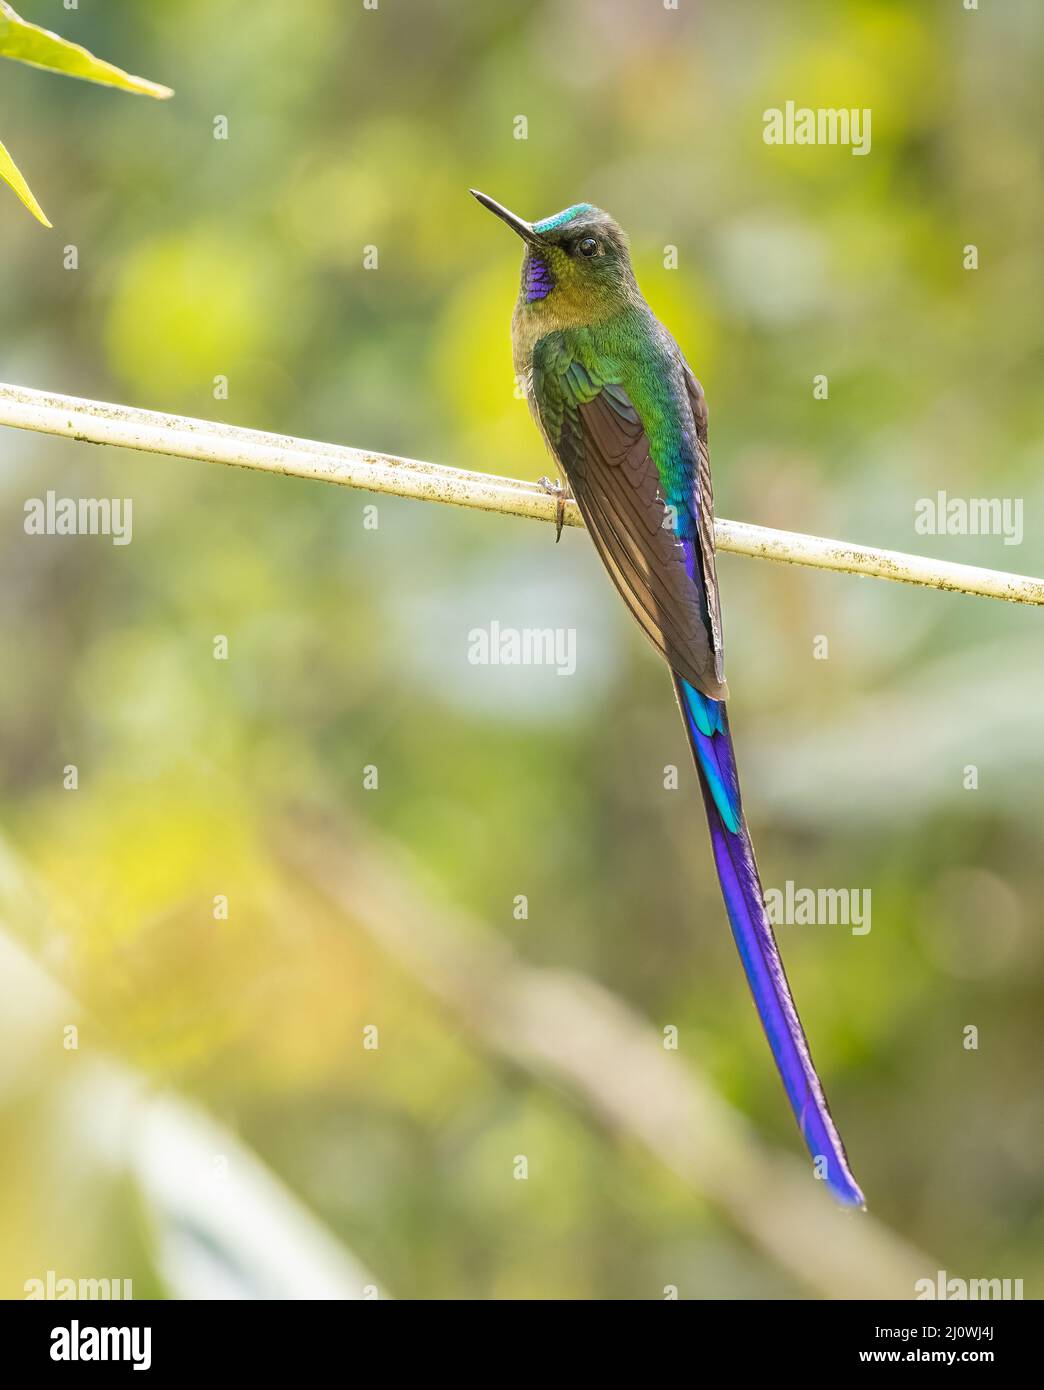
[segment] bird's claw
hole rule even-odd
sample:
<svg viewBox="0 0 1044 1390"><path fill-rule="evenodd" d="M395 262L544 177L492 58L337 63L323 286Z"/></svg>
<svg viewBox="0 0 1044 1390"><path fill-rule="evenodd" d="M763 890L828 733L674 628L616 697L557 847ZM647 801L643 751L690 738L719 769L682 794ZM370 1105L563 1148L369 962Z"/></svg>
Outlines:
<svg viewBox="0 0 1044 1390"><path fill-rule="evenodd" d="M551 495L556 497L557 501L556 516L556 544L560 541L565 515L565 505L569 495L565 487L559 481L554 481L545 475L538 479L538 485Z"/></svg>

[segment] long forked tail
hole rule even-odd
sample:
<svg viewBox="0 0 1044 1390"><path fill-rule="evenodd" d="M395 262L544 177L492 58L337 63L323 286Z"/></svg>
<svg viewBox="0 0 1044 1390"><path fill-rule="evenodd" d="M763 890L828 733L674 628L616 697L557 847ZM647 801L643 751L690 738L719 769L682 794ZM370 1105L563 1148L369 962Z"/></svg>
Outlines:
<svg viewBox="0 0 1044 1390"><path fill-rule="evenodd" d="M675 687L699 777L709 823L716 866L731 927L753 997L798 1124L808 1148L835 1197L845 1205L864 1207L864 1198L849 1169L844 1147L833 1121L792 996L768 916L749 832L742 812L734 751L724 704L704 696L682 678L674 676Z"/></svg>

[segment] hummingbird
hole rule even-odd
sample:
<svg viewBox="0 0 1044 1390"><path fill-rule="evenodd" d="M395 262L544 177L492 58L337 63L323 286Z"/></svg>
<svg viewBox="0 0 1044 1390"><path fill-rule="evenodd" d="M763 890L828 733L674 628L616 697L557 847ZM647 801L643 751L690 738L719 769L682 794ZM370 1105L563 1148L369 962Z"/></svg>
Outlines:
<svg viewBox="0 0 1044 1390"><path fill-rule="evenodd" d="M531 223L475 189L472 196L513 230L524 242L519 293L512 319L513 364L539 430L557 466L558 481L540 480L558 498L557 537L561 534L566 499L574 498L600 558L632 615L669 667L708 817L714 859L727 915L758 1013L815 1171L842 1205L865 1206L829 1109L795 1005L768 915L740 791L728 713L720 600L716 572L707 406L703 389L671 334L655 317L637 285L625 232L607 212L583 202Z"/></svg>

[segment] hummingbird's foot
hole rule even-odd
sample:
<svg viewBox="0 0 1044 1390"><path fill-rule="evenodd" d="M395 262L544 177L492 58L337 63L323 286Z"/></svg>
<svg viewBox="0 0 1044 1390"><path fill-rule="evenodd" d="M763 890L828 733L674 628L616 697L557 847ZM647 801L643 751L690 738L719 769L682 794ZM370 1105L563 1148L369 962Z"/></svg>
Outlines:
<svg viewBox="0 0 1044 1390"><path fill-rule="evenodd" d="M566 501L571 499L571 493L560 482L551 480L548 476L543 476L538 480L538 485L551 495L557 497L556 522L556 544L559 542L564 524Z"/></svg>

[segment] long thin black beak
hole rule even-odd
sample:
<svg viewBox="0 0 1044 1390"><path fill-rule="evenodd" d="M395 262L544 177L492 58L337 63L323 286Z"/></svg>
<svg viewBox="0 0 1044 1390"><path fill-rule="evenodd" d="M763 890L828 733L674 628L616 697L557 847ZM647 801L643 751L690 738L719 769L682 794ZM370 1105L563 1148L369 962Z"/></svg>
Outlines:
<svg viewBox="0 0 1044 1390"><path fill-rule="evenodd" d="M530 223L519 217L487 195L475 189L470 189L471 194L487 209L502 220L524 240L531 244L537 244L539 240L538 234L534 230Z"/></svg>

